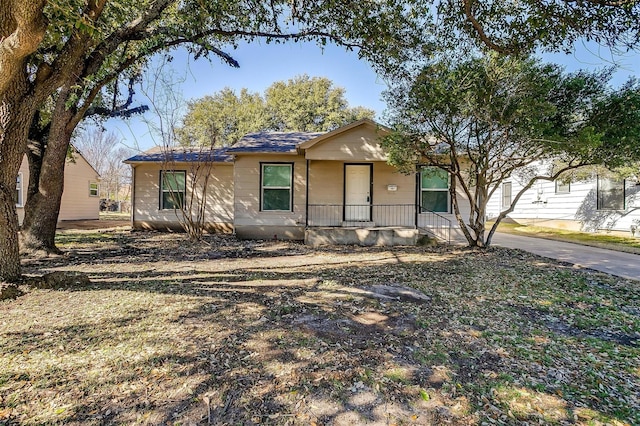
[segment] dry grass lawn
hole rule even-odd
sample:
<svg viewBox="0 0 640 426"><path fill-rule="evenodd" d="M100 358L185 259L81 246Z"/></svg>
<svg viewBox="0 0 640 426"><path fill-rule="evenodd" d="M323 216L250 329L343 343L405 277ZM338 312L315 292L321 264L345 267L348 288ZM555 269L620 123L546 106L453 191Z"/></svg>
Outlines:
<svg viewBox="0 0 640 426"><path fill-rule="evenodd" d="M614 424L640 424L640 283L582 270L517 251L498 249L476 251L460 248L382 248L336 247L313 249L300 244L272 241L237 242L231 237L210 236L204 244L189 244L181 234L67 231L59 236L60 247L68 252L63 258L24 259L25 273L37 275L57 270L87 273L92 284L72 289L52 290L21 289L26 293L18 299L0 302L0 424L82 424L349 425ZM431 298L426 302L382 298L371 291L377 285L412 287Z"/></svg>

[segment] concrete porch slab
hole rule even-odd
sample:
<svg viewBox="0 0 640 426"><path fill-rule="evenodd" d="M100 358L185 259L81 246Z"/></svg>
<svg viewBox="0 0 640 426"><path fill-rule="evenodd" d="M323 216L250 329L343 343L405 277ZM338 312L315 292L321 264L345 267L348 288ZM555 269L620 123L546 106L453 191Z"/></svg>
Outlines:
<svg viewBox="0 0 640 426"><path fill-rule="evenodd" d="M325 245L346 245L379 246L415 245L419 236L418 229L412 228L379 227L375 228L337 227L315 227L305 229L305 243L315 247Z"/></svg>

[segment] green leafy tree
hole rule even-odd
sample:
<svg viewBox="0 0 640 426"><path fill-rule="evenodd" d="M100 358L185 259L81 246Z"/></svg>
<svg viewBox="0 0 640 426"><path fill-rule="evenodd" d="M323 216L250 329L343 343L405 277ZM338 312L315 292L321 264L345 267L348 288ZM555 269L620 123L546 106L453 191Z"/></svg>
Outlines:
<svg viewBox="0 0 640 426"><path fill-rule="evenodd" d="M219 146L230 146L237 142L241 137L250 132L260 130L268 127L268 118L263 98L258 94L250 92L243 88L238 95L231 88L226 88L214 94L189 102L183 124L178 131L178 138L183 146L209 146L215 140Z"/></svg>
<svg viewBox="0 0 640 426"><path fill-rule="evenodd" d="M614 133L619 126L625 129L625 135L637 135L640 123L633 114L616 117L614 126L605 123L606 106L627 95L637 97L637 85L626 86L619 91L612 91L607 85L610 78L610 72L563 74L561 68L529 59L521 60L493 54L452 64L444 62L426 66L414 80L404 86L397 85L384 94L391 108L390 117L396 131L384 139L384 145L390 152L391 162L406 171L414 171L422 166L431 166L446 171L451 177L449 190L454 214L470 246L486 247L490 245L492 237L500 221L510 213L524 192L540 179L553 180L569 170L615 158L607 154L626 142L637 147L638 139L624 141L624 136ZM513 196L511 205L501 212L487 235L485 231L486 206L489 200L504 180L517 174L523 184L523 189ZM463 217L461 211L461 198L470 204L469 217Z"/></svg>
<svg viewBox="0 0 640 426"><path fill-rule="evenodd" d="M444 46L448 48L459 46L461 40L471 43L477 47L482 46L503 54L531 53L537 50L550 51L572 51L574 43L578 41L592 41L604 46L622 50L637 49L640 38L640 4L634 0L593 0L575 1L553 0L542 2L535 0L510 1L492 0L483 1L473 0L450 1L434 0L410 2L414 17L426 26L431 40L431 48L439 49Z"/></svg>
<svg viewBox="0 0 640 426"><path fill-rule="evenodd" d="M184 146L208 146L215 139L218 146L231 146L247 133L261 131L329 131L362 118L374 118L375 111L362 107L349 107L343 88L335 87L331 81L324 77L311 77L304 75L287 81L276 82L267 88L263 97L257 93L252 93L243 88L238 96L231 88L226 88L212 95L190 102L181 128L177 131L180 144Z"/></svg>
<svg viewBox="0 0 640 426"><path fill-rule="evenodd" d="M335 87L329 79L322 77L310 77L306 75L301 75L287 81L276 82L266 89L265 94L266 107L270 120L268 129L275 131L302 131L313 132L333 130L343 125L361 118L374 118L375 111L361 107L353 109L349 107L345 97L345 90L339 87Z"/></svg>
<svg viewBox="0 0 640 426"><path fill-rule="evenodd" d="M17 217L12 193L22 155L27 148L27 131L37 111L47 102L51 102L54 111L42 155L38 190L30 203L30 214L22 233L24 245L54 251L55 222L62 192L62 173L69 140L74 128L81 121L104 87L114 81L124 71L144 66L147 60L156 53L183 45L196 57L218 57L228 64L237 65L225 49L234 47L239 40L263 39L270 43L297 40L338 41L348 47L362 47L363 39L379 32L375 27L363 32L360 23L364 17L382 22L401 20L405 11L392 1L386 2L369 1L349 5L308 2L301 4L284 0L266 2L240 1L202 2L198 0L143 0L136 2L125 0L60 0L25 2L12 0L0 3L0 13L2 17L0 62L3 66L0 93L3 115L0 131L0 186L2 190L0 212L0 245L5 256L0 256L0 279L11 281L18 280L20 271L17 242ZM335 13L341 13L341 20L336 20Z"/></svg>
<svg viewBox="0 0 640 426"><path fill-rule="evenodd" d="M635 175L639 175L640 167L640 80L634 77L630 79L618 88L609 91L606 96L599 98L593 106L590 116L590 122L602 141L603 157L604 164L613 169L618 169L623 175L627 174L623 169L636 168Z"/></svg>
<svg viewBox="0 0 640 426"><path fill-rule="evenodd" d="M139 64L155 52L186 44L195 56L217 55L227 61L233 60L224 50L225 46L233 46L238 40L264 37L269 41L292 39L314 39L322 43L341 38L345 46L360 48L359 54L386 71L394 70L417 52L416 58L458 44L461 35L502 52L569 49L574 41L584 38L608 45L636 49L640 35L640 3L633 0L612 1L588 0L579 2L526 0L514 2L463 0L462 5L458 2L435 0L367 0L356 2L277 0L266 2L249 1L151 0L35 0L31 1L7 0L0 3L0 149L0 279L14 281L21 278L17 242L17 217L12 193L22 154L27 148L27 132L36 112L47 99L65 85L70 104L77 102L79 93L94 93L114 71ZM56 133L67 136L67 127ZM54 157L60 159L61 148Z"/></svg>

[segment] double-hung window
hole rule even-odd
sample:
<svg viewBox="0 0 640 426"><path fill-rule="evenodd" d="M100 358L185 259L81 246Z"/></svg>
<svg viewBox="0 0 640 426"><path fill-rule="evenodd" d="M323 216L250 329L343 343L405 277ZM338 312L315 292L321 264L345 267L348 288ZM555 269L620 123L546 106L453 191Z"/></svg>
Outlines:
<svg viewBox="0 0 640 426"><path fill-rule="evenodd" d="M18 173L16 186L15 201L17 207L23 207L23 177L22 172Z"/></svg>
<svg viewBox="0 0 640 426"><path fill-rule="evenodd" d="M555 183L555 193L557 194L561 194L570 193L570 181L556 180Z"/></svg>
<svg viewBox="0 0 640 426"><path fill-rule="evenodd" d="M597 179L597 210L625 210L625 180L619 179L621 180L605 178L598 176Z"/></svg>
<svg viewBox="0 0 640 426"><path fill-rule="evenodd" d="M100 196L99 195L99 186L97 182L90 182L89 185L89 196L94 197Z"/></svg>
<svg viewBox="0 0 640 426"><path fill-rule="evenodd" d="M292 211L292 192L293 170L293 164L288 163L284 164L275 164L261 163L261 211Z"/></svg>
<svg viewBox="0 0 640 426"><path fill-rule="evenodd" d="M503 209L507 209L511 207L512 201L512 183L510 182L504 182L502 185L502 207Z"/></svg>
<svg viewBox="0 0 640 426"><path fill-rule="evenodd" d="M180 209L184 206L186 182L186 171L161 171L161 184L160 205L160 209Z"/></svg>
<svg viewBox="0 0 640 426"><path fill-rule="evenodd" d="M421 193L421 211L425 212L429 211L434 212L448 213L450 204L449 193L449 173L442 169L435 167L424 167L421 172L421 183L420 187Z"/></svg>

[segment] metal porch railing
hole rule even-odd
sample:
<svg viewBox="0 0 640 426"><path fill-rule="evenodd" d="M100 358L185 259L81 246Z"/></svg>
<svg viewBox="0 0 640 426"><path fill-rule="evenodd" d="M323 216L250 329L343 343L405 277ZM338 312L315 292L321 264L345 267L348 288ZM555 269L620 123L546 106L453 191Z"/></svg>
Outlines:
<svg viewBox="0 0 640 426"><path fill-rule="evenodd" d="M342 226L393 227L416 227L416 206L412 204L390 204L358 205L326 204L310 204L308 207L308 213L307 226L312 227L338 227Z"/></svg>
<svg viewBox="0 0 640 426"><path fill-rule="evenodd" d="M417 228L426 233L450 244L451 232L451 220L437 213L429 211L419 211L419 207L413 204L390 204L358 205L326 204L308 204L307 227L394 227Z"/></svg>
<svg viewBox="0 0 640 426"><path fill-rule="evenodd" d="M451 221L447 218L435 212L424 210L418 216L418 228L430 235L449 243L451 242Z"/></svg>

